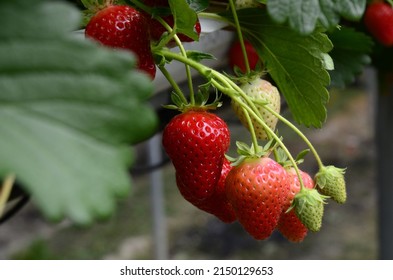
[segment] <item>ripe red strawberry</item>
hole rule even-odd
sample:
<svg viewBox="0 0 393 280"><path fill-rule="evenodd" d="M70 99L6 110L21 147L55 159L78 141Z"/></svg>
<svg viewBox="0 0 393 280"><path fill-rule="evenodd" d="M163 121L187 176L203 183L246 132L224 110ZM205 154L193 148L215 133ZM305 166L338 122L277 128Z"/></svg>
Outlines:
<svg viewBox="0 0 393 280"><path fill-rule="evenodd" d="M242 71L240 72L246 73L246 69L244 57L242 52L241 45L239 40L237 40L232 43L228 54L229 56L229 64L232 69L236 67L237 67ZM258 62L259 62L259 57L255 49L249 41L244 41L246 51L249 64L250 68L250 70L255 70Z"/></svg>
<svg viewBox="0 0 393 280"><path fill-rule="evenodd" d="M228 199L232 205L239 221L248 233L256 239L261 240L268 238L272 233L276 227L281 214L285 205L287 205L287 198L289 194L288 176L286 170L279 164L272 159L267 157L260 158L247 158L229 172L226 181L226 190Z"/></svg>
<svg viewBox="0 0 393 280"><path fill-rule="evenodd" d="M85 35L96 40L109 47L125 49L133 52L138 57L138 68L149 74L153 80L156 72L156 68L150 47L150 42L147 24L147 19L140 12L129 6L125 5L109 5L95 14L90 20L85 29Z"/></svg>
<svg viewBox="0 0 393 280"><path fill-rule="evenodd" d="M167 30L165 28L160 22L153 18L150 18L149 21L150 35L152 40L154 41L158 41L161 37ZM145 0L144 3L149 6L152 7L169 7L169 5L168 0ZM174 19L172 15L166 15L168 16L163 16L163 20L170 26L173 27L174 25ZM177 34L181 42L193 42L194 40L187 36L183 34ZM194 30L198 35L199 36L201 32L201 26L199 21L198 19L194 26Z"/></svg>
<svg viewBox="0 0 393 280"><path fill-rule="evenodd" d="M286 210L291 206L292 201L297 193L300 191L300 184L299 179L294 169L292 168L288 170L288 174L290 190L284 210L280 217L280 219L277 228L281 234L285 237L290 241L295 242L302 242L307 234L308 230L302 223L297 216L294 209L290 210L287 214ZM310 175L300 170L300 173L303 181L304 187L311 189L314 187L314 182Z"/></svg>
<svg viewBox="0 0 393 280"><path fill-rule="evenodd" d="M162 142L165 150L172 162L175 168L179 190L185 198L193 204L207 199L213 195L216 186L220 178L224 159L224 154L228 150L230 142L230 135L229 130L225 122L216 115L202 110L189 110L174 117L164 129Z"/></svg>
<svg viewBox="0 0 393 280"><path fill-rule="evenodd" d="M217 184L214 188L212 195L205 200L199 201L201 200L196 201L191 198L190 197L187 191L187 185L184 184L181 178L180 179L177 173L177 184L181 193L185 199L200 209L206 212L214 215L222 221L226 223L233 223L236 219L236 215L231 204L229 202L226 195L225 188L225 182L227 175L230 171L232 167L229 161L225 157L223 165L220 178Z"/></svg>
<svg viewBox="0 0 393 280"><path fill-rule="evenodd" d="M375 38L377 40L382 44L386 46L393 46L393 9L391 5L387 3L380 2L376 2L371 4L368 6L364 15L364 21L365 25L369 31Z"/></svg>
<svg viewBox="0 0 393 280"><path fill-rule="evenodd" d="M258 77L253 80L249 82L245 83L241 85L241 89L253 100L257 108L265 123L274 131L278 120L276 116L275 116L264 107L267 105L277 113L280 113L281 100L280 95L276 87L275 87L269 82ZM235 113L238 117L243 125L249 130L249 126L247 120L242 107L236 102L232 102L232 107ZM267 139L268 135L264 128L253 117L251 118L256 135L260 139ZM260 103L266 103L263 105Z"/></svg>

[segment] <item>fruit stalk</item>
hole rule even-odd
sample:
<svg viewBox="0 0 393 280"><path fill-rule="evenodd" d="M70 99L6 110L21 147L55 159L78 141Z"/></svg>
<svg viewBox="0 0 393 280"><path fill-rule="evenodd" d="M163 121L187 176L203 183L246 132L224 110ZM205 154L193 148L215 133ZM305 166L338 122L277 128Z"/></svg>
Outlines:
<svg viewBox="0 0 393 280"><path fill-rule="evenodd" d="M246 50L244 42L243 35L239 21L236 10L236 6L235 5L234 0L230 0L229 2L232 13L234 19L236 31L240 42L241 48L243 54L246 71L246 73L250 73L251 71L247 53Z"/></svg>
<svg viewBox="0 0 393 280"><path fill-rule="evenodd" d="M5 207L6 204L11 192L13 186L15 181L15 175L13 174L9 174L5 179L2 186L0 190L0 218L2 217Z"/></svg>

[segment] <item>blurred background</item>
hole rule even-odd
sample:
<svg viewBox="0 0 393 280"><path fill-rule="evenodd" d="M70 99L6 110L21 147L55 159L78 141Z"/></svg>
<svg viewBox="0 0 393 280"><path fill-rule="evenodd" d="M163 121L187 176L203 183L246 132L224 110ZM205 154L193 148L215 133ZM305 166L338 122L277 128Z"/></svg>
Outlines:
<svg viewBox="0 0 393 280"><path fill-rule="evenodd" d="M347 89L332 89L328 109L328 118L322 129L300 128L309 138L319 152L324 163L347 168L346 176L348 199L346 204L338 205L331 200L326 206L322 229L317 233L310 233L301 244L291 243L275 232L267 241L257 241L251 238L238 223L225 224L213 216L199 210L184 200L177 190L173 168L160 145L160 133L137 147L138 159L130 173L133 180L132 191L126 199L120 200L116 213L107 220L85 228L77 227L66 220L56 224L48 222L30 201L21 210L0 225L0 259L274 259L379 259L377 167L375 132L377 80L374 68L369 68ZM220 31L211 37L205 36L206 44L202 44L207 52L215 54L218 58L212 66L229 72L226 55L232 36L229 32ZM230 108L228 100L224 100L224 106L216 112L228 123L231 132L232 148L229 154L234 155L235 140L250 141L248 133L236 119ZM159 74L154 82L157 93L151 102L156 107L164 127L174 112L163 111L160 106L169 102L170 88ZM307 147L291 130L279 123L278 129L290 151L296 154ZM314 175L317 170L316 161L309 154L300 168ZM290 112L284 108L283 114L291 120ZM185 71L175 67L172 71L177 74ZM185 78L175 74L180 79Z"/></svg>

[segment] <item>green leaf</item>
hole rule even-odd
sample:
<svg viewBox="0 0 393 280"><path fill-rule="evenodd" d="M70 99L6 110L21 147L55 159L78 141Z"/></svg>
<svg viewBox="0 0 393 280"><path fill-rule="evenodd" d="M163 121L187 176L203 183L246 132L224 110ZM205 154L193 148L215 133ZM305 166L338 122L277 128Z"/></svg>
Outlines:
<svg viewBox="0 0 393 280"><path fill-rule="evenodd" d="M322 24L326 29L330 29L336 26L339 22L341 17L354 21L360 20L364 12L366 4L366 0L348 0L344 1L330 0L299 0L295 1L291 0L269 0L267 3L267 9L269 14L273 20L279 23L288 22L290 27L297 32L304 35L310 34L317 28L318 24Z"/></svg>
<svg viewBox="0 0 393 280"><path fill-rule="evenodd" d="M206 53L198 51L192 50L188 50L187 53L187 57L198 62L207 59L216 59L213 55Z"/></svg>
<svg viewBox="0 0 393 280"><path fill-rule="evenodd" d="M308 36L302 36L285 25L275 23L267 17L266 13L258 11L255 9L243 9L237 12L245 36L253 45L262 59L267 70L278 86L280 91L284 96L296 121L307 126L321 127L326 118L326 110L325 105L328 100L329 94L326 88L330 82L330 78L324 64L326 54L332 49L332 45L329 39L325 34L318 30ZM231 15L227 14L227 18L231 19Z"/></svg>
<svg viewBox="0 0 393 280"><path fill-rule="evenodd" d="M337 87L343 88L348 84L354 81L357 74L361 73L365 65L369 64L371 61L370 55L372 50L373 43L372 39L363 33L354 30L350 28L342 27L329 34L329 38L333 41L334 48L330 54L334 60L335 68L330 74L332 81L331 85Z"/></svg>
<svg viewBox="0 0 393 280"><path fill-rule="evenodd" d="M0 140L0 175L3 179L8 173L15 173L18 180L32 196L35 202L47 217L58 220L65 216L80 224L88 224L97 218L109 216L114 210L116 198L128 193L130 186L128 169L134 157L129 144L137 143L149 137L155 131L157 120L154 112L145 102L152 92L151 81L145 75L132 70L136 62L131 52L115 51L97 45L87 40L75 39L71 33L79 24L79 12L71 6L59 1L44 1L2 0L0 4L0 24L8 27L0 29L0 129L2 133Z"/></svg>
<svg viewBox="0 0 393 280"><path fill-rule="evenodd" d="M191 38L196 41L200 40L199 39L198 34L195 32L194 27L196 23L198 18L196 13L188 4L185 0L169 0L170 7L173 14L175 25L174 23L174 28L176 31L176 33L183 34Z"/></svg>
<svg viewBox="0 0 393 280"><path fill-rule="evenodd" d="M191 9L192 9L197 13L201 12L208 8L209 4L209 0L187 0L187 2Z"/></svg>

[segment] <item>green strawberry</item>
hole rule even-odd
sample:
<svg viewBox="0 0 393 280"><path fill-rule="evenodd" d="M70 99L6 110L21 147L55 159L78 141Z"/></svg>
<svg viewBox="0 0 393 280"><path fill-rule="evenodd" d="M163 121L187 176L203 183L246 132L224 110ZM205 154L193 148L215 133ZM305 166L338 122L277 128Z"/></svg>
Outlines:
<svg viewBox="0 0 393 280"><path fill-rule="evenodd" d="M308 230L299 219L296 214L294 209L288 212L286 211L290 206L295 196L301 189L299 179L296 172L293 167L287 171L289 180L290 192L288 197L287 204L280 218L277 228L282 235L292 242L300 242L304 239L307 234ZM310 175L303 171L299 169L303 182L305 188L312 189L314 186L314 182Z"/></svg>
<svg viewBox="0 0 393 280"><path fill-rule="evenodd" d="M266 124L274 131L278 120L276 116L275 116L266 109L265 106L270 106L275 112L280 113L280 109L281 101L280 94L275 86L274 86L269 82L258 77L240 86L244 93L250 97L254 101L255 105L263 119ZM235 113L238 117L243 125L249 130L249 126L247 120L242 107L237 102L233 101L232 103L232 107ZM252 117L251 120L253 124L254 129L258 138L263 140L268 139L268 135L264 128Z"/></svg>
<svg viewBox="0 0 393 280"><path fill-rule="evenodd" d="M322 224L322 220L324 211L324 206L325 202L324 201L327 197L320 194L318 192L316 189L310 189L304 188L295 196L292 207L289 209L294 208L296 214L302 223L311 231L316 232L320 230Z"/></svg>
<svg viewBox="0 0 393 280"><path fill-rule="evenodd" d="M347 197L345 179L344 180L345 169L334 167L336 166L323 166L315 176L315 180L317 185L317 187L322 194L329 196L338 203L345 203Z"/></svg>

